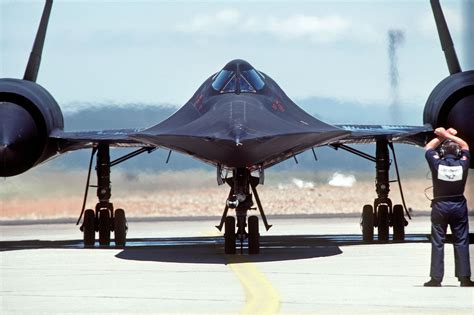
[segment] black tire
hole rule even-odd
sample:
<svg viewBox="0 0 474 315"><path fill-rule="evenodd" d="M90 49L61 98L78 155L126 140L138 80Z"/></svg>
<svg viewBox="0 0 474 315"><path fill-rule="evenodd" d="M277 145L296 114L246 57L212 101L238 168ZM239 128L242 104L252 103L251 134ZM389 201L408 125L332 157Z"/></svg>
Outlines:
<svg viewBox="0 0 474 315"><path fill-rule="evenodd" d="M388 206L386 205L380 205L378 208L378 216L377 214L378 222L378 240L381 241L385 242L389 240L389 225Z"/></svg>
<svg viewBox="0 0 474 315"><path fill-rule="evenodd" d="M393 216L392 220L393 226L393 240L396 241L404 241L405 237L405 226L404 209L402 205L398 204L394 206L393 211Z"/></svg>
<svg viewBox="0 0 474 315"><path fill-rule="evenodd" d="M94 210L90 209L86 209L84 213L83 226L82 225L83 231L83 236L84 246L86 247L90 247L95 245L95 214Z"/></svg>
<svg viewBox="0 0 474 315"><path fill-rule="evenodd" d="M260 237L259 232L259 226L258 217L256 216L250 216L248 219L248 248L249 254L257 254L259 253L260 245L259 241Z"/></svg>
<svg viewBox="0 0 474 315"><path fill-rule="evenodd" d="M236 252L236 237L235 228L236 224L235 222L235 218L231 216L227 216L225 220L225 227L224 240L225 254L235 254Z"/></svg>
<svg viewBox="0 0 474 315"><path fill-rule="evenodd" d="M111 232L110 225L110 214L109 210L100 210L99 213L99 221L98 219L99 227L99 244L102 246L109 246L110 244L110 236Z"/></svg>
<svg viewBox="0 0 474 315"><path fill-rule="evenodd" d="M363 206L362 216L362 220L361 224L362 228L362 233L363 241L368 243L373 241L374 235L374 217L373 206L368 204L367 204Z"/></svg>
<svg viewBox="0 0 474 315"><path fill-rule="evenodd" d="M117 209L116 211L115 209L114 220L114 235L115 245L118 246L125 246L126 242L126 236L128 228L124 210L122 209Z"/></svg>

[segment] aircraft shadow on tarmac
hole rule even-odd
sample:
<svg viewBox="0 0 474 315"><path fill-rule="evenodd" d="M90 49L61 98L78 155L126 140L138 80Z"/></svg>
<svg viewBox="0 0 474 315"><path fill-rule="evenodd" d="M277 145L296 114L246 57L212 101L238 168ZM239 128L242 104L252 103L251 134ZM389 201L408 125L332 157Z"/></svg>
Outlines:
<svg viewBox="0 0 474 315"><path fill-rule="evenodd" d="M282 236L262 236L260 242L260 255L248 255L246 243L244 242L243 255L245 259L240 259L240 243L237 241L237 255L223 255L224 250L223 237L203 237L180 239L159 239L160 244L155 243L156 240L149 239L141 240L131 240L131 246L125 247L123 251L116 255L117 258L129 260L184 263L225 264L248 262L261 262L294 260L323 257L335 256L343 253L339 246L366 245L362 240L360 235L286 235ZM429 243L428 235L409 235L404 243ZM373 245L380 246L376 240Z"/></svg>
<svg viewBox="0 0 474 315"><path fill-rule="evenodd" d="M101 247L97 245L88 249L101 250L123 250L115 256L120 259L142 261L170 262L181 263L226 264L246 262L260 262L293 260L334 256L342 253L341 246L353 246L357 245L374 246L384 246L384 244L391 244L395 242L382 243L375 241L369 245L363 242L360 235L298 235L262 236L260 244L261 248L259 255L247 255L246 243L244 241L244 260L235 259L232 257L240 257L240 243L237 244L237 255L223 255L223 238L219 236L161 238L128 239L126 247ZM82 240L51 241L33 240L23 240L21 241L6 241L0 242L0 251L24 250L29 249L44 249L55 248L80 250L84 248ZM405 241L399 244L414 243L430 243L428 234L408 234Z"/></svg>

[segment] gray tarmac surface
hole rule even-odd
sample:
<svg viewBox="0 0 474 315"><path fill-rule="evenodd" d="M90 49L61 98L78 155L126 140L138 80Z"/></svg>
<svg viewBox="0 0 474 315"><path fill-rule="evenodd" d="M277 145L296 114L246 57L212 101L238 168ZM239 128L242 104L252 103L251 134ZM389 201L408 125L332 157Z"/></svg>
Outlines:
<svg viewBox="0 0 474 315"><path fill-rule="evenodd" d="M124 248L83 248L79 230L72 224L0 225L1 293L0 314L27 313L121 313L286 314L474 314L474 288L460 288L454 273L453 247L448 243L445 250L445 279L441 288L426 288L421 285L429 279L430 245L427 235L430 229L429 217L415 217L407 229L407 239L404 243L362 244L358 218L273 218L270 223L275 226L268 232L261 231L261 254L256 256L242 255L223 255L223 241L214 226L219 220L175 220L136 222L129 222L128 246ZM471 254L471 267L474 260Z"/></svg>

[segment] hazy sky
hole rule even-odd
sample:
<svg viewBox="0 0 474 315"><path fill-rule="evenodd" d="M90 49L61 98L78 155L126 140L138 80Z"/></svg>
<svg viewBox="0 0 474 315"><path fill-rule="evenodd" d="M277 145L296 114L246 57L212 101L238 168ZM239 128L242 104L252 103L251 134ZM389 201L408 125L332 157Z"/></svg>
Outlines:
<svg viewBox="0 0 474 315"><path fill-rule="evenodd" d="M90 102L114 101L120 103L134 102L184 104L204 80L233 59L243 58L275 79L291 98L298 99L310 96L320 96L390 105L388 46L388 29L398 29L404 31L405 39L399 50L400 96L403 103L422 107L431 90L448 73L435 28L429 0L385 1L191 1L86 1L56 0L53 6L38 83L46 87L66 110L86 105ZM0 0L0 77L22 77L42 11L43 1L17 1ZM444 0L442 3L461 63L465 65L465 52L462 48L462 2Z"/></svg>

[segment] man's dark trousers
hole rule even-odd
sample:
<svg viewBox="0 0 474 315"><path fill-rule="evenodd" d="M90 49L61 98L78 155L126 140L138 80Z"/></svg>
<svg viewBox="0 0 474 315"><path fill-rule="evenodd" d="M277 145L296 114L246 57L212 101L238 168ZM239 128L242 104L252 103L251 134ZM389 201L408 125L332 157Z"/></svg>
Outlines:
<svg viewBox="0 0 474 315"><path fill-rule="evenodd" d="M452 201L433 201L432 206L431 218L432 226L432 245L431 268L430 276L442 282L444 274L444 245L446 236L447 226L449 225L453 235L453 239L455 262L455 277L471 277L469 250L469 232L467 208L466 200L463 196L460 200Z"/></svg>

